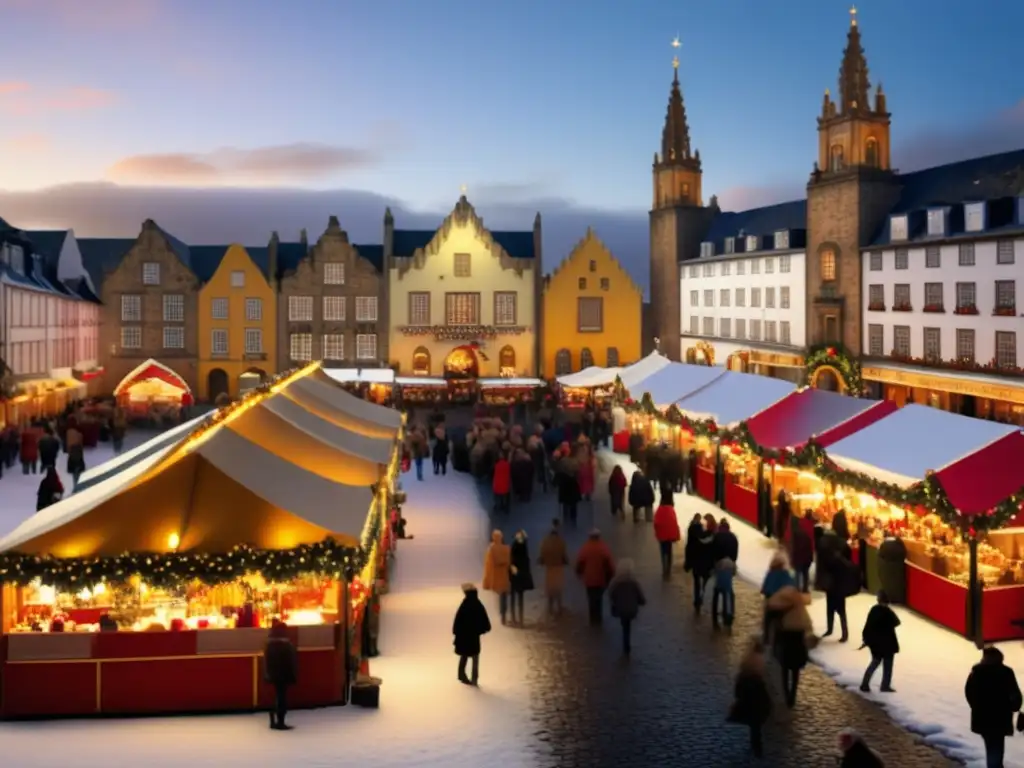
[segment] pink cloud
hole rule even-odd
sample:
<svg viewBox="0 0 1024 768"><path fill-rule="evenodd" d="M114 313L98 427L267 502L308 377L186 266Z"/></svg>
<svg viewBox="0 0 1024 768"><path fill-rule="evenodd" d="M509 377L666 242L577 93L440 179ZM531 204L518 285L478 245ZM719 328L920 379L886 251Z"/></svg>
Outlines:
<svg viewBox="0 0 1024 768"><path fill-rule="evenodd" d="M61 0L0 0L0 10L49 23L54 22L80 30L84 28L92 30L111 29L125 30L149 25L156 20L163 8L162 0Z"/></svg>
<svg viewBox="0 0 1024 768"><path fill-rule="evenodd" d="M17 81L5 81L0 83L0 97L6 96L12 94L24 93L30 89L28 83Z"/></svg>
<svg viewBox="0 0 1024 768"><path fill-rule="evenodd" d="M24 116L58 112L82 112L105 108L115 103L118 99L113 92L86 86L52 89L41 89L24 82L0 83L0 112L18 116Z"/></svg>
<svg viewBox="0 0 1024 768"><path fill-rule="evenodd" d="M13 151L29 153L39 153L47 150L50 146L50 142L48 138L41 134L27 134L19 136L15 136L0 142L0 147Z"/></svg>

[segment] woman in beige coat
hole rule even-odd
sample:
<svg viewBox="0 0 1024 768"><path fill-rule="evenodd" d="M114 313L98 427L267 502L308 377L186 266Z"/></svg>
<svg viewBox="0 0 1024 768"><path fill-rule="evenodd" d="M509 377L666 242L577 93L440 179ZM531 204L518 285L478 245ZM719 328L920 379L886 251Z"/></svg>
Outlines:
<svg viewBox="0 0 1024 768"><path fill-rule="evenodd" d="M545 568L545 591L548 603L548 610L550 614L559 615L562 610L562 605L565 569L568 563L567 545L560 533L560 522L557 518L552 520L552 529L541 543L538 563Z"/></svg>
<svg viewBox="0 0 1024 768"><path fill-rule="evenodd" d="M806 606L810 604L811 596L798 590L795 586L785 586L768 598L766 606L769 610L778 612L780 619L776 640L776 652L782 669L783 683L787 706L791 709L795 704L800 672L808 662L808 650L816 644L812 622Z"/></svg>
<svg viewBox="0 0 1024 768"><path fill-rule="evenodd" d="M486 551L484 560L483 589L497 593L499 597L499 607L502 625L507 624L506 620L508 605L508 598L511 588L510 570L511 566L511 547L503 542L503 533L499 530L494 530L492 534L492 540Z"/></svg>

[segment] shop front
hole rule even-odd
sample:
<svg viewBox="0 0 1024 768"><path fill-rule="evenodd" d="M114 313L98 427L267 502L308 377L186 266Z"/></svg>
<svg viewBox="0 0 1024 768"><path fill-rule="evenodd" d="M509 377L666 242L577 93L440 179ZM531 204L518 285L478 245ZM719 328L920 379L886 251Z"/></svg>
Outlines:
<svg viewBox="0 0 1024 768"><path fill-rule="evenodd" d="M326 369L322 371L333 380L351 393L378 405L386 405L391 402L396 378L394 370L389 368L337 369Z"/></svg>

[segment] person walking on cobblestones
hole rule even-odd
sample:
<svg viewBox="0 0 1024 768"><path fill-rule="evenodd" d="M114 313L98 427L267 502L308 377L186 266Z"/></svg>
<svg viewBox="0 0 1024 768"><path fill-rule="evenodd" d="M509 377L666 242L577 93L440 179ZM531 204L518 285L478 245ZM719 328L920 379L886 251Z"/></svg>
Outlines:
<svg viewBox="0 0 1024 768"><path fill-rule="evenodd" d="M721 602L721 621L727 628L731 628L735 614L735 596L733 581L737 571L736 563L726 556L716 561L715 565L714 584L712 602L712 621L715 628L719 627L719 606Z"/></svg>
<svg viewBox="0 0 1024 768"><path fill-rule="evenodd" d="M810 602L810 595L800 592L793 584L780 589L767 600L768 609L781 613L775 646L777 656L781 667L783 686L787 706L792 709L795 705L800 673L808 661L808 646L813 644L813 626L807 608Z"/></svg>
<svg viewBox="0 0 1024 768"><path fill-rule="evenodd" d="M477 588L473 583L466 583L462 585L464 597L453 620L454 650L459 657L458 680L464 684L476 686L478 682L479 670L479 658L481 651L481 636L491 631L491 624L485 607L479 599ZM470 677L466 673L467 662L472 662Z"/></svg>
<svg viewBox="0 0 1024 768"><path fill-rule="evenodd" d="M563 521L575 525L577 518L577 509L581 496L576 463L569 455L569 447L564 445L564 449L560 447L554 454L554 462L555 472L554 481L558 495L558 501L562 511Z"/></svg>
<svg viewBox="0 0 1024 768"><path fill-rule="evenodd" d="M766 646L770 644L781 615L779 612L770 608L769 602L773 595L783 588L797 585L789 569L785 551L780 549L775 552L770 562L769 568L765 575L761 589L761 593L765 599L763 622L763 641Z"/></svg>
<svg viewBox="0 0 1024 768"><path fill-rule="evenodd" d="M631 477L628 498L629 503L633 511L633 521L639 523L642 515L647 521L652 518L653 507L655 500L653 487L642 471L638 469Z"/></svg>
<svg viewBox="0 0 1024 768"><path fill-rule="evenodd" d="M983 737L986 756L986 768L1004 768L1005 737L1014 735L1014 713L1020 710L1024 702L1013 668L1004 664L1004 657L1001 651L994 647L985 647L981 662L973 667L965 684L965 696L971 710L971 731Z"/></svg>
<svg viewBox="0 0 1024 768"><path fill-rule="evenodd" d="M613 469L608 480L608 490L611 503L611 511L612 515L624 519L624 505L627 486L627 480L621 466L617 465Z"/></svg>
<svg viewBox="0 0 1024 768"><path fill-rule="evenodd" d="M894 656L900 651L896 630L901 621L889 605L888 597L884 591L879 591L876 605L872 607L866 619L862 634L862 648L867 647L870 651L872 659L865 672L860 690L864 692L870 692L870 681L878 667L882 666L882 676L881 691L887 693L895 693L891 686L893 670Z"/></svg>
<svg viewBox="0 0 1024 768"><path fill-rule="evenodd" d="M654 533L659 544L663 579L670 579L673 557L673 547L681 538L680 530L671 490L663 489L662 496L657 510L654 516Z"/></svg>
<svg viewBox="0 0 1024 768"><path fill-rule="evenodd" d="M568 552L566 543L560 532L560 522L556 517L552 522L552 528L545 538L541 541L538 563L545 568L545 589L549 614L558 615L562 613L565 568L568 564Z"/></svg>
<svg viewBox="0 0 1024 768"><path fill-rule="evenodd" d="M646 599L642 588L634 576L633 560L624 557L618 563L615 569L615 575L608 587L608 592L611 615L620 621L622 632L622 644L623 654L628 657L631 653L631 632L632 622L637 618L640 608L646 605Z"/></svg>
<svg viewBox="0 0 1024 768"><path fill-rule="evenodd" d="M510 547L503 542L503 534L499 529L492 532L491 542L486 551L484 561L483 590L495 592L499 598L499 608L502 625L507 624L508 596L511 589L511 554Z"/></svg>
<svg viewBox="0 0 1024 768"><path fill-rule="evenodd" d="M495 512L509 513L511 504L511 465L507 457L502 453L493 467L492 487L494 502L494 508Z"/></svg>
<svg viewBox="0 0 1024 768"><path fill-rule="evenodd" d="M512 623L522 626L524 622L524 604L525 592L534 590L530 556L527 541L527 536L524 530L519 530L515 535L510 551L511 564L510 569L511 605Z"/></svg>
<svg viewBox="0 0 1024 768"><path fill-rule="evenodd" d="M710 532L705 528L699 515L696 515L688 529L685 547L685 559L684 566L691 572L693 580L693 602L696 613L701 611L706 585L713 571L714 562L713 555L714 531Z"/></svg>
<svg viewBox="0 0 1024 768"><path fill-rule="evenodd" d="M610 549L602 539L600 531L596 528L590 531L588 539L581 548L577 556L576 571L587 591L589 620L592 625L600 625L603 619L603 597L609 583L615 572L615 564Z"/></svg>
<svg viewBox="0 0 1024 768"><path fill-rule="evenodd" d="M763 755L762 729L771 712L772 703L765 679L765 650L760 638L755 636L751 641L748 649L741 663L734 685L734 700L726 721L737 724L745 725L749 728L750 745L753 756L760 759Z"/></svg>

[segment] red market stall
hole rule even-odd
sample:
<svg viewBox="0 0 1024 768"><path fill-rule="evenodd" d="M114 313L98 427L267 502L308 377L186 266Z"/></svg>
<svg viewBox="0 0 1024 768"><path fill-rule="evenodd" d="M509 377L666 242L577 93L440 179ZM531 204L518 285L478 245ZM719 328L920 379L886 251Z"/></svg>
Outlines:
<svg viewBox="0 0 1024 768"><path fill-rule="evenodd" d="M154 412L173 416L179 407L192 405L194 401L192 392L186 381L171 368L154 359L150 359L137 367L123 378L114 391L114 395L119 405L125 408L131 416L141 417L150 415Z"/></svg>

